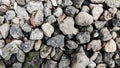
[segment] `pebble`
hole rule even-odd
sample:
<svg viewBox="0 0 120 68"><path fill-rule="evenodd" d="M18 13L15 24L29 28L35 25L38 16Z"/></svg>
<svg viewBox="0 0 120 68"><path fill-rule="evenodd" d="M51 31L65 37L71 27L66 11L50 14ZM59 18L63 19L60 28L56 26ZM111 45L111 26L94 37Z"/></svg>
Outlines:
<svg viewBox="0 0 120 68"><path fill-rule="evenodd" d="M0 40L0 49L4 47L5 45L5 41L4 40Z"/></svg>
<svg viewBox="0 0 120 68"><path fill-rule="evenodd" d="M77 11L77 9L76 8L72 6L68 6L67 8L66 6L65 13L65 14L72 17L75 16L75 15Z"/></svg>
<svg viewBox="0 0 120 68"><path fill-rule="evenodd" d="M0 15L3 15L7 12L8 8L6 5L1 5L0 8Z"/></svg>
<svg viewBox="0 0 120 68"><path fill-rule="evenodd" d="M2 16L0 16L0 24L3 24L4 20L4 17Z"/></svg>
<svg viewBox="0 0 120 68"><path fill-rule="evenodd" d="M3 61L1 59L0 62L0 67L2 68L6 68L6 67Z"/></svg>
<svg viewBox="0 0 120 68"><path fill-rule="evenodd" d="M105 51L108 52L115 52L117 48L116 45L115 41L112 39L108 41L105 45Z"/></svg>
<svg viewBox="0 0 120 68"><path fill-rule="evenodd" d="M83 4L84 0L72 0L73 4L76 8L81 8L82 4Z"/></svg>
<svg viewBox="0 0 120 68"><path fill-rule="evenodd" d="M43 67L44 68L56 68L57 66L57 62L52 60L48 60L48 62L47 60Z"/></svg>
<svg viewBox="0 0 120 68"><path fill-rule="evenodd" d="M60 60L61 56L63 55L63 51L61 49L57 48L55 48L55 55L53 57L54 60Z"/></svg>
<svg viewBox="0 0 120 68"><path fill-rule="evenodd" d="M81 32L77 34L76 37L76 38L80 44L88 43L90 40L90 33L88 32Z"/></svg>
<svg viewBox="0 0 120 68"><path fill-rule="evenodd" d="M26 53L27 53L32 50L34 45L34 41L30 40L26 41L19 46L20 49Z"/></svg>
<svg viewBox="0 0 120 68"><path fill-rule="evenodd" d="M22 68L22 64L19 62L17 62L13 64L12 67L13 68Z"/></svg>
<svg viewBox="0 0 120 68"><path fill-rule="evenodd" d="M119 8L120 6L120 0L111 0L113 1L109 0L105 0L105 3L110 7L114 7Z"/></svg>
<svg viewBox="0 0 120 68"><path fill-rule="evenodd" d="M62 2L64 6L70 6L74 3L70 0L63 0L63 2Z"/></svg>
<svg viewBox="0 0 120 68"><path fill-rule="evenodd" d="M46 45L42 44L40 51L40 56L41 58L45 58L51 53L52 49L53 48Z"/></svg>
<svg viewBox="0 0 120 68"><path fill-rule="evenodd" d="M10 6L10 0L1 0L1 3L5 5Z"/></svg>
<svg viewBox="0 0 120 68"><path fill-rule="evenodd" d="M27 23L24 23L22 27L21 25L22 30L26 32L30 32L32 30L31 26Z"/></svg>
<svg viewBox="0 0 120 68"><path fill-rule="evenodd" d="M49 45L53 47L64 47L64 36L62 35L57 35L47 40L47 45Z"/></svg>
<svg viewBox="0 0 120 68"><path fill-rule="evenodd" d="M38 10L35 16L35 24L36 26L40 26L43 22L43 18L44 16L43 11L39 10Z"/></svg>
<svg viewBox="0 0 120 68"><path fill-rule="evenodd" d="M17 58L19 62L24 62L25 60L25 54L22 50L18 50L17 55L16 53L16 58Z"/></svg>
<svg viewBox="0 0 120 68"><path fill-rule="evenodd" d="M107 41L111 39L112 37L112 36L109 31L107 27L105 27L101 29L100 32L100 37L102 41Z"/></svg>
<svg viewBox="0 0 120 68"><path fill-rule="evenodd" d="M96 68L106 68L106 64L105 64L101 63L103 64L98 64Z"/></svg>
<svg viewBox="0 0 120 68"><path fill-rule="evenodd" d="M47 17L46 22L51 23L57 22L56 21L56 19L54 15L49 15L51 16Z"/></svg>
<svg viewBox="0 0 120 68"><path fill-rule="evenodd" d="M92 3L104 3L105 0L91 0Z"/></svg>
<svg viewBox="0 0 120 68"><path fill-rule="evenodd" d="M90 58L91 61L95 61L97 58L99 52L94 52L92 56Z"/></svg>
<svg viewBox="0 0 120 68"><path fill-rule="evenodd" d="M16 0L16 2L20 5L25 5L25 0Z"/></svg>
<svg viewBox="0 0 120 68"><path fill-rule="evenodd" d="M75 20L76 24L81 26L85 26L89 25L93 23L93 17L89 14L85 12L80 12L75 18Z"/></svg>
<svg viewBox="0 0 120 68"><path fill-rule="evenodd" d="M42 42L43 41L39 40L35 42L34 50L35 49L37 51L40 49Z"/></svg>
<svg viewBox="0 0 120 68"><path fill-rule="evenodd" d="M58 7L59 8L56 8L53 14L57 17L60 17L63 13L63 12L62 8Z"/></svg>
<svg viewBox="0 0 120 68"><path fill-rule="evenodd" d="M65 35L68 34L77 34L78 30L78 29L74 27L74 21L72 17L68 17L64 19L62 23L61 21L59 24L59 28Z"/></svg>
<svg viewBox="0 0 120 68"><path fill-rule="evenodd" d="M8 32L10 28L10 27L9 23L4 23L4 24L0 26L0 30L1 34L4 39L7 37L9 32Z"/></svg>
<svg viewBox="0 0 120 68"><path fill-rule="evenodd" d="M105 21L96 21L93 23L97 29L100 29L104 27L107 22Z"/></svg>
<svg viewBox="0 0 120 68"><path fill-rule="evenodd" d="M51 0L53 6L57 6L57 1L55 0Z"/></svg>
<svg viewBox="0 0 120 68"><path fill-rule="evenodd" d="M99 40L92 40L87 46L87 50L88 50L92 49L94 52L98 51L102 48L101 43L101 41Z"/></svg>
<svg viewBox="0 0 120 68"><path fill-rule="evenodd" d="M66 46L70 49L76 49L78 46L78 44L71 40L69 40L66 42Z"/></svg>
<svg viewBox="0 0 120 68"><path fill-rule="evenodd" d="M16 15L14 11L12 10L10 10L6 12L6 19L9 20L13 19Z"/></svg>
<svg viewBox="0 0 120 68"><path fill-rule="evenodd" d="M88 6L83 6L81 10L81 12L85 12L89 13L90 9Z"/></svg>
<svg viewBox="0 0 120 68"><path fill-rule="evenodd" d="M33 40L38 40L42 39L44 35L43 36L43 32L38 28L37 28L33 30L30 35L30 39Z"/></svg>
<svg viewBox="0 0 120 68"><path fill-rule="evenodd" d="M43 4L41 1L29 1L27 5L26 6L27 11L30 13L31 13L38 10L43 10L44 9Z"/></svg>
<svg viewBox="0 0 120 68"><path fill-rule="evenodd" d="M17 25L13 24L10 29L10 35L14 38L18 39L19 38L24 37L23 33L19 26L20 25Z"/></svg>
<svg viewBox="0 0 120 68"><path fill-rule="evenodd" d="M47 17L51 15L52 13L50 8L46 7L44 9L44 13L45 17Z"/></svg>
<svg viewBox="0 0 120 68"><path fill-rule="evenodd" d="M103 8L101 6L97 6L93 8L91 14L92 12L93 18L94 20L98 20L100 16L103 12Z"/></svg>
<svg viewBox="0 0 120 68"><path fill-rule="evenodd" d="M44 33L47 37L51 37L51 35L52 35L54 31L54 27L49 23L44 23L41 27Z"/></svg>

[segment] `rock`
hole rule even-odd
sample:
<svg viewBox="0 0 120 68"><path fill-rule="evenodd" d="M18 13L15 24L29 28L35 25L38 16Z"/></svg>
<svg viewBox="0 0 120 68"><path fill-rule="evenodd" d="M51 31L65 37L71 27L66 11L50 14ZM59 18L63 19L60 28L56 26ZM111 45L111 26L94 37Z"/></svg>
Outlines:
<svg viewBox="0 0 120 68"><path fill-rule="evenodd" d="M69 6L73 4L71 0L63 0L63 2L62 2L64 6Z"/></svg>
<svg viewBox="0 0 120 68"><path fill-rule="evenodd" d="M115 0L111 1L109 0L105 0L105 3L110 7L114 7L119 8L120 6L120 0Z"/></svg>
<svg viewBox="0 0 120 68"><path fill-rule="evenodd" d="M51 0L53 6L57 6L57 1L55 0Z"/></svg>
<svg viewBox="0 0 120 68"><path fill-rule="evenodd" d="M21 25L22 30L26 32L30 32L32 30L31 26L27 23L24 23L22 27Z"/></svg>
<svg viewBox="0 0 120 68"><path fill-rule="evenodd" d="M54 27L49 23L44 23L41 27L44 33L47 37L51 37L51 35L52 35L54 31Z"/></svg>
<svg viewBox="0 0 120 68"><path fill-rule="evenodd" d="M25 0L16 0L16 2L20 5L25 5Z"/></svg>
<svg viewBox="0 0 120 68"><path fill-rule="evenodd" d="M120 48L120 37L117 37L115 40L116 43L118 47L119 50Z"/></svg>
<svg viewBox="0 0 120 68"><path fill-rule="evenodd" d="M96 21L93 23L97 29L100 29L104 27L107 22L105 21Z"/></svg>
<svg viewBox="0 0 120 68"><path fill-rule="evenodd" d="M119 67L120 65L120 58L116 59L115 58L115 62Z"/></svg>
<svg viewBox="0 0 120 68"><path fill-rule="evenodd" d="M30 17L29 16L25 8L18 6L17 7L15 10L16 13L19 18L22 19L29 20Z"/></svg>
<svg viewBox="0 0 120 68"><path fill-rule="evenodd" d="M109 31L108 28L105 27L101 29L100 32L100 37L102 41L106 41L111 39L112 37L112 36Z"/></svg>
<svg viewBox="0 0 120 68"><path fill-rule="evenodd" d="M4 20L4 17L2 16L0 16L0 24L3 24Z"/></svg>
<svg viewBox="0 0 120 68"><path fill-rule="evenodd" d="M116 45L115 41L112 39L108 41L105 45L105 47L104 47L106 52L115 52L117 48Z"/></svg>
<svg viewBox="0 0 120 68"><path fill-rule="evenodd" d="M0 67L2 68L6 68L6 67L3 61L1 59L0 62Z"/></svg>
<svg viewBox="0 0 120 68"><path fill-rule="evenodd" d="M12 19L12 22L15 24L19 24L20 22L20 18L18 17L14 17L16 18Z"/></svg>
<svg viewBox="0 0 120 68"><path fill-rule="evenodd" d="M4 47L5 45L5 41L4 40L0 40L0 49Z"/></svg>
<svg viewBox="0 0 120 68"><path fill-rule="evenodd" d="M26 53L27 53L32 50L34 45L34 41L30 40L26 41L19 46L20 49Z"/></svg>
<svg viewBox="0 0 120 68"><path fill-rule="evenodd" d="M90 61L89 65L88 63L88 68L95 68L96 67L96 63L91 60Z"/></svg>
<svg viewBox="0 0 120 68"><path fill-rule="evenodd" d="M9 23L4 23L4 24L0 26L0 30L1 34L4 39L8 36L8 32L10 28L10 27Z"/></svg>
<svg viewBox="0 0 120 68"><path fill-rule="evenodd" d="M55 48L52 48L52 50L50 55L52 58L55 54Z"/></svg>
<svg viewBox="0 0 120 68"><path fill-rule="evenodd" d="M13 24L10 29L10 35L14 38L18 39L19 38L24 37L24 36L21 29L20 29L19 25L17 25Z"/></svg>
<svg viewBox="0 0 120 68"><path fill-rule="evenodd" d="M43 32L38 28L34 29L31 33L30 38L32 40L39 40L43 38Z"/></svg>
<svg viewBox="0 0 120 68"><path fill-rule="evenodd" d="M106 68L106 64L98 64L96 68Z"/></svg>
<svg viewBox="0 0 120 68"><path fill-rule="evenodd" d="M25 55L23 51L22 50L18 50L17 54L16 55L17 58L19 62L24 62L25 60Z"/></svg>
<svg viewBox="0 0 120 68"><path fill-rule="evenodd" d="M0 8L0 15L3 15L7 12L8 8L6 5L1 5Z"/></svg>
<svg viewBox="0 0 120 68"><path fill-rule="evenodd" d="M66 54L63 54L60 60L58 67L61 68L65 68L70 65L70 60Z"/></svg>
<svg viewBox="0 0 120 68"><path fill-rule="evenodd" d="M112 35L112 36L114 40L117 36L117 33L114 31L113 30Z"/></svg>
<svg viewBox="0 0 120 68"><path fill-rule="evenodd" d="M48 8L52 8L52 4L50 0L48 0L46 4L46 5ZM58 0L56 0L56 1L57 1Z"/></svg>
<svg viewBox="0 0 120 68"><path fill-rule="evenodd" d="M93 17L89 14L85 12L80 12L75 18L75 20L76 24L81 26L85 26L89 25L93 23Z"/></svg>
<svg viewBox="0 0 120 68"><path fill-rule="evenodd" d="M6 19L9 20L13 19L16 15L14 11L12 10L10 10L6 12Z"/></svg>
<svg viewBox="0 0 120 68"><path fill-rule="evenodd" d="M88 43L90 40L90 33L88 32L81 32L77 34L76 37L76 38L80 44Z"/></svg>
<svg viewBox="0 0 120 68"><path fill-rule="evenodd" d="M44 68L57 68L57 62L52 60L48 60L48 62L47 60L43 67Z"/></svg>
<svg viewBox="0 0 120 68"><path fill-rule="evenodd" d="M95 60L95 63L98 64L104 61L102 61L103 58L101 53L99 52Z"/></svg>
<svg viewBox="0 0 120 68"><path fill-rule="evenodd" d="M34 50L35 49L37 51L40 49L42 42L43 41L39 40L35 42Z"/></svg>
<svg viewBox="0 0 120 68"><path fill-rule="evenodd" d="M50 8L46 7L45 6L44 11L45 17L47 17L51 15L51 11Z"/></svg>
<svg viewBox="0 0 120 68"><path fill-rule="evenodd" d="M10 6L10 0L0 0L2 4L9 6Z"/></svg>
<svg viewBox="0 0 120 68"><path fill-rule="evenodd" d="M22 64L19 62L17 62L13 64L12 67L13 68L22 68Z"/></svg>
<svg viewBox="0 0 120 68"><path fill-rule="evenodd" d="M101 43L101 41L99 40L92 40L87 46L87 50L88 50L92 49L94 52L98 51L102 48Z"/></svg>
<svg viewBox="0 0 120 68"><path fill-rule="evenodd" d="M64 19L63 22L60 22L59 25L60 30L65 34L77 34L78 30L74 27L74 21L72 17L68 17Z"/></svg>
<svg viewBox="0 0 120 68"><path fill-rule="evenodd" d="M115 26L116 28L116 26L120 26L120 21L117 19L112 19L112 23L114 27Z"/></svg>
<svg viewBox="0 0 120 68"><path fill-rule="evenodd" d="M64 47L64 36L62 35L57 35L47 40L47 45L49 45L53 47Z"/></svg>
<svg viewBox="0 0 120 68"><path fill-rule="evenodd" d="M41 58L45 58L51 53L52 49L53 48L43 44L41 47L40 52L40 56Z"/></svg>
<svg viewBox="0 0 120 68"><path fill-rule="evenodd" d="M92 3L102 3L106 0L91 0Z"/></svg>
<svg viewBox="0 0 120 68"><path fill-rule="evenodd" d="M86 31L91 33L93 30L93 26L91 25L87 25L89 26L83 26L79 28L81 31L82 32L86 32Z"/></svg>
<svg viewBox="0 0 120 68"><path fill-rule="evenodd" d="M35 24L36 26L40 26L43 22L43 18L44 16L43 11L39 10L38 10L35 16Z"/></svg>
<svg viewBox="0 0 120 68"><path fill-rule="evenodd" d="M43 10L44 6L43 8L43 3L40 1L29 1L27 5L26 6L27 11L30 13L34 12L32 11Z"/></svg>
<svg viewBox="0 0 120 68"><path fill-rule="evenodd" d="M71 59L72 63L71 64L71 68L86 68L86 67L89 63L89 59L86 55L82 47L81 46L80 52L75 54L72 54Z"/></svg>
<svg viewBox="0 0 120 68"><path fill-rule="evenodd" d="M99 37L99 33L98 30L95 30L93 34L94 39L95 38Z"/></svg>
<svg viewBox="0 0 120 68"><path fill-rule="evenodd" d="M59 8L56 8L53 14L57 17L60 17L63 13L63 12L62 8L58 7Z"/></svg>
<svg viewBox="0 0 120 68"><path fill-rule="evenodd" d="M59 60L61 57L63 53L63 51L61 49L57 48L55 50L55 55L53 57L54 60Z"/></svg>
<svg viewBox="0 0 120 68"><path fill-rule="evenodd" d="M82 3L83 5L84 0L72 0L73 4L76 8L81 8Z"/></svg>
<svg viewBox="0 0 120 68"><path fill-rule="evenodd" d="M78 44L71 40L69 40L65 43L67 43L66 46L70 49L76 49L78 46Z"/></svg>
<svg viewBox="0 0 120 68"><path fill-rule="evenodd" d="M75 16L75 15L77 11L77 9L76 8L72 6L68 6L67 8L66 6L65 13L65 14L72 17Z"/></svg>
<svg viewBox="0 0 120 68"><path fill-rule="evenodd" d="M95 60L97 57L99 52L94 52L92 56L90 57L90 61L95 61Z"/></svg>
<svg viewBox="0 0 120 68"><path fill-rule="evenodd" d="M86 12L89 13L90 9L88 6L83 6L81 10L82 12Z"/></svg>
<svg viewBox="0 0 120 68"><path fill-rule="evenodd" d="M97 6L93 8L92 11L93 18L94 20L98 20L100 16L103 12L103 7L99 6Z"/></svg>
<svg viewBox="0 0 120 68"><path fill-rule="evenodd" d="M51 16L47 17L46 22L51 23L57 22L56 21L56 19L54 15L49 15Z"/></svg>
<svg viewBox="0 0 120 68"><path fill-rule="evenodd" d="M120 21L120 11L119 9L116 13L117 20L118 18Z"/></svg>

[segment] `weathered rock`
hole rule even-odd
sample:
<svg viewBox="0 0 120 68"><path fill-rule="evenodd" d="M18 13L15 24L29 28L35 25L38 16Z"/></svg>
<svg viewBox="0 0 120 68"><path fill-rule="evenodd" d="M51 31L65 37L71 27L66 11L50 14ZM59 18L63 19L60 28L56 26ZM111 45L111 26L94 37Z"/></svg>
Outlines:
<svg viewBox="0 0 120 68"><path fill-rule="evenodd" d="M90 33L88 32L81 32L77 34L76 37L76 38L80 44L88 43L90 40Z"/></svg>
<svg viewBox="0 0 120 68"><path fill-rule="evenodd" d="M38 40L43 38L43 32L38 28L34 29L31 33L30 38L32 40Z"/></svg>
<svg viewBox="0 0 120 68"><path fill-rule="evenodd" d="M24 36L21 29L20 29L19 25L17 25L13 24L10 29L10 35L14 38L18 39L19 38L24 37Z"/></svg>
<svg viewBox="0 0 120 68"><path fill-rule="evenodd" d="M42 42L43 41L39 40L35 42L34 50L35 49L37 51L40 49Z"/></svg>
<svg viewBox="0 0 120 68"><path fill-rule="evenodd" d="M83 5L84 0L72 0L73 4L76 8L81 8L82 3Z"/></svg>
<svg viewBox="0 0 120 68"><path fill-rule="evenodd" d="M13 68L22 68L22 64L19 62L17 62L13 64L12 67Z"/></svg>
<svg viewBox="0 0 120 68"><path fill-rule="evenodd" d="M78 30L74 27L74 21L72 17L68 17L64 19L63 22L60 22L59 25L60 30L65 34L77 34Z"/></svg>
<svg viewBox="0 0 120 68"><path fill-rule="evenodd" d="M25 52L26 53L27 53L32 50L34 45L34 41L30 40L26 41L24 42L26 43L23 43L18 47Z"/></svg>
<svg viewBox="0 0 120 68"><path fill-rule="evenodd" d="M106 64L98 64L96 68L106 68Z"/></svg>
<svg viewBox="0 0 120 68"><path fill-rule="evenodd" d="M91 0L92 3L102 3L106 0Z"/></svg>
<svg viewBox="0 0 120 68"><path fill-rule="evenodd" d="M57 68L57 62L52 60L48 60L44 65L43 68Z"/></svg>
<svg viewBox="0 0 120 68"><path fill-rule="evenodd" d="M63 2L62 2L64 6L69 6L73 4L71 0L63 0Z"/></svg>
<svg viewBox="0 0 120 68"><path fill-rule="evenodd" d="M25 0L16 0L16 2L20 5L25 5Z"/></svg>
<svg viewBox="0 0 120 68"><path fill-rule="evenodd" d="M112 39L108 41L105 45L105 47L104 47L106 52L115 52L117 48L116 45L115 41Z"/></svg>
<svg viewBox="0 0 120 68"><path fill-rule="evenodd" d="M97 29L100 29L104 27L106 23L106 21L95 21L94 24Z"/></svg>
<svg viewBox="0 0 120 68"><path fill-rule="evenodd" d="M70 49L74 49L78 47L78 43L77 45L74 41L71 40L69 40L65 43L67 43L66 46Z"/></svg>
<svg viewBox="0 0 120 68"><path fill-rule="evenodd" d="M4 17L2 16L0 16L0 24L3 24L4 20Z"/></svg>
<svg viewBox="0 0 120 68"><path fill-rule="evenodd" d="M6 67L3 61L1 59L0 62L0 67L2 68L6 68Z"/></svg>
<svg viewBox="0 0 120 68"><path fill-rule="evenodd" d="M64 36L62 35L57 35L47 40L47 45L49 45L53 47L64 47Z"/></svg>
<svg viewBox="0 0 120 68"><path fill-rule="evenodd" d="M12 10L10 10L6 12L6 19L9 20L13 19L15 16L15 12Z"/></svg>
<svg viewBox="0 0 120 68"><path fill-rule="evenodd" d="M109 0L105 0L105 3L110 7L115 7L119 8L120 6L120 0L111 0L113 1Z"/></svg>
<svg viewBox="0 0 120 68"><path fill-rule="evenodd" d="M112 37L112 36L109 31L105 26L104 29L103 27L100 31L100 35L102 35L100 37L102 41L106 41L111 39Z"/></svg>
<svg viewBox="0 0 120 68"><path fill-rule="evenodd" d="M49 23L44 23L41 27L43 31L46 36L51 37L51 35L52 35L54 31L54 27Z"/></svg>
<svg viewBox="0 0 120 68"><path fill-rule="evenodd" d="M31 26L27 23L24 23L22 27L21 25L22 30L26 32L30 32L32 30Z"/></svg>
<svg viewBox="0 0 120 68"><path fill-rule="evenodd" d="M56 8L53 14L57 17L60 17L63 13L63 12L62 8L58 7L59 8Z"/></svg>
<svg viewBox="0 0 120 68"><path fill-rule="evenodd" d="M18 61L23 62L25 61L25 55L23 51L22 50L18 50L17 54L16 55L16 56L18 60Z"/></svg>
<svg viewBox="0 0 120 68"><path fill-rule="evenodd" d="M54 23L56 20L55 16L53 15L49 15L51 16L47 17L46 22L50 23Z"/></svg>
<svg viewBox="0 0 120 68"><path fill-rule="evenodd" d="M75 20L76 24L81 26L85 26L89 25L93 23L93 17L89 14L85 12L80 12L75 18Z"/></svg>
<svg viewBox="0 0 120 68"><path fill-rule="evenodd" d="M5 45L5 41L4 40L0 40L0 48L3 48Z"/></svg>
<svg viewBox="0 0 120 68"><path fill-rule="evenodd" d="M1 34L4 39L8 36L8 32L10 28L10 27L9 23L6 23L0 26L0 30Z"/></svg>
<svg viewBox="0 0 120 68"><path fill-rule="evenodd" d="M26 7L28 12L31 13L34 11L41 10L43 10L44 6L43 8L43 5L41 1L29 1Z"/></svg>
<svg viewBox="0 0 120 68"><path fill-rule="evenodd" d="M87 46L87 50L88 50L92 49L94 52L98 51L102 48L101 43L101 41L99 40L92 40Z"/></svg>
<svg viewBox="0 0 120 68"><path fill-rule="evenodd" d="M72 6L67 6L69 7L66 7L65 11L66 15L73 17L77 12L77 9L76 8Z"/></svg>
<svg viewBox="0 0 120 68"><path fill-rule="evenodd" d="M55 0L51 0L53 6L57 6L57 1Z"/></svg>

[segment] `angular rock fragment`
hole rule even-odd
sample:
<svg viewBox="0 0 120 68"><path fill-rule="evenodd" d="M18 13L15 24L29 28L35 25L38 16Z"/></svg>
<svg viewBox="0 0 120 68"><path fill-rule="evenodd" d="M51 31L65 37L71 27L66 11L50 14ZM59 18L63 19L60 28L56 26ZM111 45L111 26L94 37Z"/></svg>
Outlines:
<svg viewBox="0 0 120 68"><path fill-rule="evenodd" d="M81 12L85 12L89 13L90 9L88 6L83 6L81 10Z"/></svg>
<svg viewBox="0 0 120 68"><path fill-rule="evenodd" d="M51 0L53 6L57 6L57 1L55 0Z"/></svg>
<svg viewBox="0 0 120 68"><path fill-rule="evenodd" d="M44 10L45 17L47 17L51 15L51 9L47 7L45 7Z"/></svg>
<svg viewBox="0 0 120 68"><path fill-rule="evenodd" d="M63 5L65 6L69 6L73 4L74 3L70 0L63 0Z"/></svg>
<svg viewBox="0 0 120 68"><path fill-rule="evenodd" d="M107 22L105 21L95 21L94 24L97 29L100 29L104 27Z"/></svg>
<svg viewBox="0 0 120 68"><path fill-rule="evenodd" d="M49 15L51 16L47 17L46 22L50 23L54 23L56 20L55 16L53 15Z"/></svg>
<svg viewBox="0 0 120 68"><path fill-rule="evenodd" d="M55 55L53 57L54 60L59 60L61 57L63 53L63 51L61 49L57 48L55 48Z"/></svg>
<svg viewBox="0 0 120 68"><path fill-rule="evenodd" d="M73 4L76 8L81 8L82 3L83 5L84 0L72 0Z"/></svg>
<svg viewBox="0 0 120 68"><path fill-rule="evenodd" d="M71 40L68 40L66 46L70 49L74 49L78 47L78 43L77 45L74 41Z"/></svg>

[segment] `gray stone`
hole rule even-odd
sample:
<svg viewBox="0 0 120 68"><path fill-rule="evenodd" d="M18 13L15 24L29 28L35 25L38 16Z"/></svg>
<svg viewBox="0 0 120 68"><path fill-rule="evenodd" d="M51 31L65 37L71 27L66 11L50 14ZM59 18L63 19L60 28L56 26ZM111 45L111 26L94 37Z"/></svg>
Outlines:
<svg viewBox="0 0 120 68"><path fill-rule="evenodd" d="M31 33L30 38L32 40L38 40L43 38L43 32L38 28L34 29Z"/></svg>
<svg viewBox="0 0 120 68"><path fill-rule="evenodd" d="M82 3L83 5L84 0L72 0L73 4L76 8L81 8Z"/></svg>
<svg viewBox="0 0 120 68"><path fill-rule="evenodd" d="M118 18L120 21L120 11L119 9L116 13L117 20Z"/></svg>
<svg viewBox="0 0 120 68"><path fill-rule="evenodd" d="M57 48L55 48L55 55L53 57L54 60L59 60L61 57L63 53L63 51L61 49Z"/></svg>
<svg viewBox="0 0 120 68"><path fill-rule="evenodd" d="M64 6L69 6L73 4L71 0L63 0L63 2L62 2Z"/></svg>
<svg viewBox="0 0 120 68"><path fill-rule="evenodd" d="M56 19L54 15L49 15L51 16L47 17L46 22L51 23L57 22L56 21Z"/></svg>
<svg viewBox="0 0 120 68"><path fill-rule="evenodd" d="M78 47L78 43L77 45L74 41L71 40L69 40L65 43L67 43L66 46L70 49L76 49Z"/></svg>
<svg viewBox="0 0 120 68"><path fill-rule="evenodd" d="M37 51L40 49L42 42L43 41L39 40L35 42L34 50L35 49Z"/></svg>
<svg viewBox="0 0 120 68"><path fill-rule="evenodd" d="M106 0L91 0L92 3L102 3Z"/></svg>
<svg viewBox="0 0 120 68"><path fill-rule="evenodd" d="M16 58L17 58L19 62L24 62L25 60L25 54L22 50L18 50L17 55L16 53Z"/></svg>
<svg viewBox="0 0 120 68"><path fill-rule="evenodd" d="M47 60L43 67L44 68L57 68L57 62L52 60L48 60L48 62Z"/></svg>
<svg viewBox="0 0 120 68"><path fill-rule="evenodd" d="M112 36L109 31L107 27L105 27L101 29L100 32L100 37L102 41L106 41L111 39L112 37Z"/></svg>
<svg viewBox="0 0 120 68"><path fill-rule="evenodd" d="M10 27L9 23L4 23L4 24L0 26L0 30L1 34L4 39L8 36L8 32L10 28Z"/></svg>
<svg viewBox="0 0 120 68"><path fill-rule="evenodd" d="M90 9L89 7L84 5L81 10L82 12L86 12L89 13Z"/></svg>
<svg viewBox="0 0 120 68"><path fill-rule="evenodd" d="M98 53L98 54L95 60L95 63L98 64L104 61L102 61L103 58L101 53Z"/></svg>
<svg viewBox="0 0 120 68"><path fill-rule="evenodd" d="M24 23L22 27L21 25L22 30L26 32L30 32L32 30L31 26L27 23Z"/></svg>
<svg viewBox="0 0 120 68"><path fill-rule="evenodd" d="M50 8L46 7L45 7L44 11L45 17L47 17L51 15L51 11Z"/></svg>
<svg viewBox="0 0 120 68"><path fill-rule="evenodd" d="M100 29L104 27L107 22L105 21L96 21L93 23L97 29Z"/></svg>
<svg viewBox="0 0 120 68"><path fill-rule="evenodd" d="M40 51L40 56L41 58L45 58L51 53L52 49L53 48L46 45L42 44Z"/></svg>
<svg viewBox="0 0 120 68"><path fill-rule="evenodd" d="M81 32L77 34L76 38L80 44L88 43L90 40L90 33L88 32Z"/></svg>
<svg viewBox="0 0 120 68"><path fill-rule="evenodd" d="M75 18L75 20L76 24L81 26L85 26L89 25L93 23L93 17L89 14L85 12L80 12Z"/></svg>
<svg viewBox="0 0 120 68"><path fill-rule="evenodd" d="M64 47L64 36L62 35L57 35L47 40L47 45L49 45L53 47Z"/></svg>
<svg viewBox="0 0 120 68"><path fill-rule="evenodd" d="M113 26L120 26L120 21L117 19L112 19L112 22Z"/></svg>
<svg viewBox="0 0 120 68"><path fill-rule="evenodd" d="M68 17L66 18L61 22L59 24L59 29L65 34L77 34L78 30L78 29L74 27L74 21L72 17Z"/></svg>
<svg viewBox="0 0 120 68"><path fill-rule="evenodd" d="M120 0L111 0L113 1L109 0L105 0L105 3L110 7L115 7L119 8L120 6Z"/></svg>
<svg viewBox="0 0 120 68"><path fill-rule="evenodd" d="M20 29L19 25L17 25L13 24L10 29L10 35L14 38L18 39L19 38L24 37L24 36L21 29Z"/></svg>
<svg viewBox="0 0 120 68"><path fill-rule="evenodd" d="M25 0L16 0L16 2L20 5L25 5Z"/></svg>
<svg viewBox="0 0 120 68"><path fill-rule="evenodd" d="M13 64L12 67L13 68L22 68L22 63L18 62L17 62Z"/></svg>
<svg viewBox="0 0 120 68"><path fill-rule="evenodd" d="M63 12L62 8L58 7L59 8L56 8L53 14L57 17L60 17L63 13Z"/></svg>
<svg viewBox="0 0 120 68"><path fill-rule="evenodd" d="M6 68L6 67L3 61L1 59L0 61L0 68Z"/></svg>
<svg viewBox="0 0 120 68"><path fill-rule="evenodd" d="M81 29L82 32L86 32L87 31L91 33L93 30L93 26L91 25L87 25L89 26L85 26L78 28Z"/></svg>
<svg viewBox="0 0 120 68"><path fill-rule="evenodd" d="M92 49L94 52L98 51L102 48L101 43L101 41L99 40L92 40L87 46L87 50L88 50Z"/></svg>
<svg viewBox="0 0 120 68"><path fill-rule="evenodd" d="M13 19L16 15L14 11L12 10L10 10L6 12L6 19L9 20Z"/></svg>
<svg viewBox="0 0 120 68"><path fill-rule="evenodd" d="M4 40L0 40L0 48L3 48L5 45L5 41Z"/></svg>
<svg viewBox="0 0 120 68"><path fill-rule="evenodd" d="M27 53L32 50L34 45L34 41L30 40L26 41L24 42L26 43L22 43L19 47L20 49L26 53Z"/></svg>
<svg viewBox="0 0 120 68"><path fill-rule="evenodd" d="M77 13L77 9L76 8L72 6L68 6L67 8L66 6L65 13L65 14L72 17Z"/></svg>
<svg viewBox="0 0 120 68"><path fill-rule="evenodd" d="M98 68L106 68L106 64L99 64L95 67Z"/></svg>
<svg viewBox="0 0 120 68"><path fill-rule="evenodd" d="M119 49L120 49L120 37L117 37L115 40L116 43Z"/></svg>
<svg viewBox="0 0 120 68"><path fill-rule="evenodd" d="M27 5L26 6L28 12L31 13L38 10L43 10L44 9L43 4L41 1L29 1Z"/></svg>
<svg viewBox="0 0 120 68"><path fill-rule="evenodd" d="M3 24L4 20L4 17L2 16L0 16L0 24Z"/></svg>

